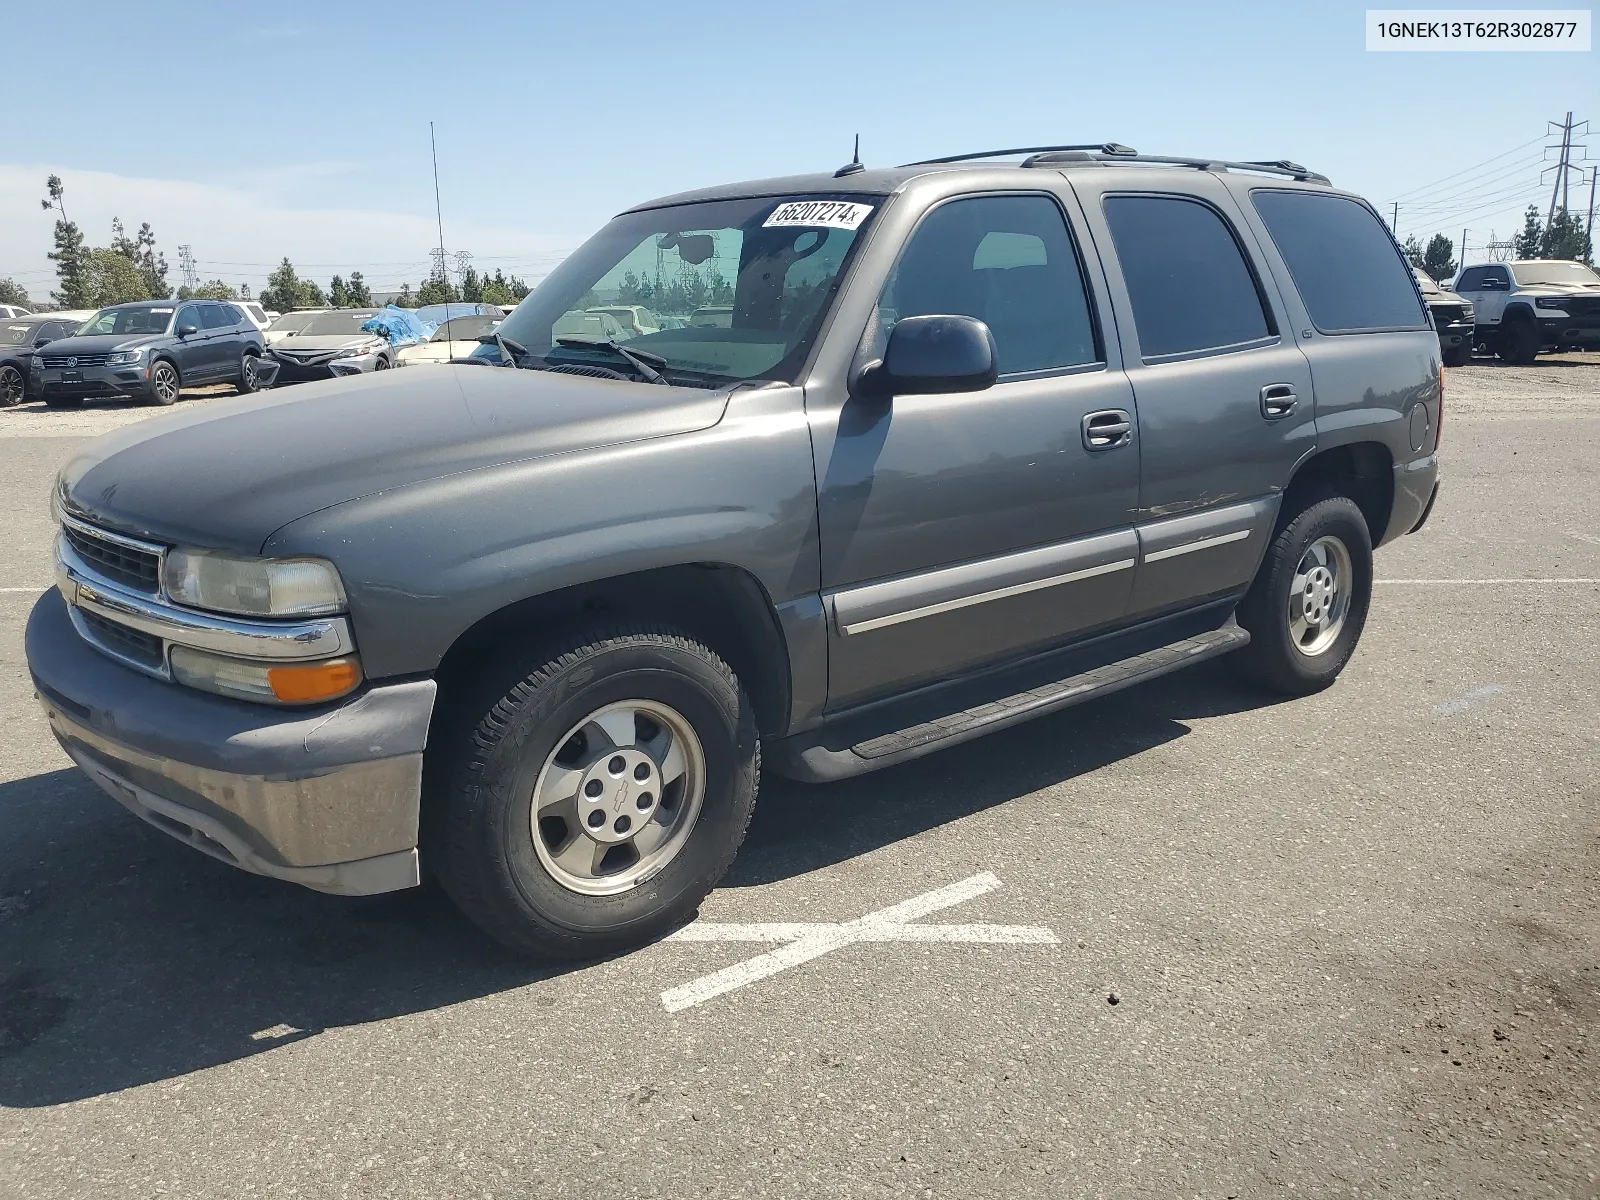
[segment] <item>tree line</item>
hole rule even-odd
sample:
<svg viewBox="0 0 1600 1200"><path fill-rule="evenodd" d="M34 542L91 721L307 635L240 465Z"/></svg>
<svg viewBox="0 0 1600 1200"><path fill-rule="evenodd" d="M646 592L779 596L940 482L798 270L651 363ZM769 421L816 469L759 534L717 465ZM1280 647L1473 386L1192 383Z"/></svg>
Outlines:
<svg viewBox="0 0 1600 1200"><path fill-rule="evenodd" d="M1517 260L1548 259L1578 261L1593 265L1593 240L1582 218L1562 208L1557 209L1548 223L1542 219L1536 206L1531 205L1526 209L1523 229L1512 238L1512 257ZM1436 232L1424 246L1415 236L1408 236L1402 247L1408 259L1438 282L1452 279L1465 264L1454 261L1454 240Z"/></svg>
<svg viewBox="0 0 1600 1200"><path fill-rule="evenodd" d="M252 300L248 284L237 289L219 278L173 291L167 278L170 267L147 221L130 237L120 219L114 217L108 246L89 246L80 227L68 217L64 203L65 189L60 176L50 175L41 208L57 212L52 250L47 256L55 265L58 283L50 298L63 309L95 309L123 302L174 297L181 299ZM314 281L301 277L286 256L255 299L266 308L283 312L306 307L374 307L375 301L361 272L333 276L326 290ZM406 308L445 302L482 302L511 307L532 290L520 278L497 269L492 276L469 267L457 283L435 273L414 291L407 282L395 302ZM32 307L27 291L10 278L0 279L0 303Z"/></svg>

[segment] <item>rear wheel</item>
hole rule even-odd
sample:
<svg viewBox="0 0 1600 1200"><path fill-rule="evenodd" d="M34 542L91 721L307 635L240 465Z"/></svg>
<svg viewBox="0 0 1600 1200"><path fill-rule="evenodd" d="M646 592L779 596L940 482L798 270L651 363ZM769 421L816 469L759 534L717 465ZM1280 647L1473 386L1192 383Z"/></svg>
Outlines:
<svg viewBox="0 0 1600 1200"><path fill-rule="evenodd" d="M143 398L146 403L161 406L170 406L176 402L181 392L181 386L179 376L175 367L165 360L157 360L150 369L148 389Z"/></svg>
<svg viewBox="0 0 1600 1200"><path fill-rule="evenodd" d="M474 923L514 951L545 957L593 957L639 945L687 921L731 863L752 813L759 774L759 745L750 701L731 670L708 648L667 628L648 625L590 626L531 655L519 669L492 671L451 707L458 718L434 738L423 852L449 895Z"/></svg>
<svg viewBox="0 0 1600 1200"><path fill-rule="evenodd" d="M1369 609L1372 583L1371 542L1366 520L1358 506L1348 497L1334 494L1309 504L1278 531L1238 612L1239 623L1252 635L1250 645L1231 657L1237 670L1252 682L1284 695L1305 695L1331 685L1355 651Z"/></svg>
<svg viewBox="0 0 1600 1200"><path fill-rule="evenodd" d="M12 365L2 365L0 369L0 408L17 406L25 399L26 381L21 371Z"/></svg>

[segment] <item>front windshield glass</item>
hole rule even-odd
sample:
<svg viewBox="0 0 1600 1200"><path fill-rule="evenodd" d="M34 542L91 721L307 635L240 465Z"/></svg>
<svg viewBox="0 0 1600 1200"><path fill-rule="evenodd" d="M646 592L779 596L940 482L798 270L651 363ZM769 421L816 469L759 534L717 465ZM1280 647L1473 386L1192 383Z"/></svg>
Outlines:
<svg viewBox="0 0 1600 1200"><path fill-rule="evenodd" d="M376 315L376 310L335 310L314 315L301 332L301 336L358 335L362 333L361 325Z"/></svg>
<svg viewBox="0 0 1600 1200"><path fill-rule="evenodd" d="M1591 268L1575 262L1520 263L1511 268L1518 284L1553 284L1586 285L1600 284L1600 278Z"/></svg>
<svg viewBox="0 0 1600 1200"><path fill-rule="evenodd" d="M443 342L454 340L471 341L486 333L500 323L501 318L492 316L470 316L454 318L440 326L431 337L430 341Z"/></svg>
<svg viewBox="0 0 1600 1200"><path fill-rule="evenodd" d="M98 312L85 323L79 331L79 335L130 334L156 334L165 332L175 310L173 306L147 306L109 309Z"/></svg>
<svg viewBox="0 0 1600 1200"><path fill-rule="evenodd" d="M1421 289L1425 295L1435 295L1441 293L1441 287L1423 270L1419 268L1414 268L1414 273Z"/></svg>
<svg viewBox="0 0 1600 1200"><path fill-rule="evenodd" d="M508 316L496 331L549 363L584 363L631 371L613 352L559 345L557 339L613 340L665 360L660 369L671 381L714 385L748 379L794 381L810 349L854 248L880 201L860 195L848 198L816 196L754 198L698 203L623 215L614 220L563 263ZM490 359L499 349L487 345L473 355Z"/></svg>
<svg viewBox="0 0 1600 1200"><path fill-rule="evenodd" d="M303 312L285 314L272 321L267 328L267 332L292 333L302 333L319 314L312 312Z"/></svg>

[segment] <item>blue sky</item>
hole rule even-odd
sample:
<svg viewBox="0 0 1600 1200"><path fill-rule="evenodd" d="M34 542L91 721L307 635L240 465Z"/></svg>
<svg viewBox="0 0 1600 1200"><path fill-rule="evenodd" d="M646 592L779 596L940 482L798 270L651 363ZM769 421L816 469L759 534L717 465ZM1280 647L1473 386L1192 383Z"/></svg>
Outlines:
<svg viewBox="0 0 1600 1200"><path fill-rule="evenodd" d="M349 4L112 4L83 0L53 17L33 53L8 56L9 135L0 146L0 268L40 296L49 289L50 216L39 209L45 173L64 176L69 213L102 245L112 216L151 222L175 269L178 243L192 244L203 277L256 284L285 253L316 279L360 268L375 286L421 279L435 239L427 121L437 124L446 246L472 251L477 265L537 277L614 212L643 198L713 182L838 166L859 131L865 160L877 164L994 146L1117 139L1147 152L1300 160L1387 208L1401 194L1400 232L1508 233L1539 182L1541 134L1569 109L1600 124L1600 67L1593 54L1368 54L1361 6L1019 3L729 3ZM1493 158L1451 183L1422 188Z"/></svg>

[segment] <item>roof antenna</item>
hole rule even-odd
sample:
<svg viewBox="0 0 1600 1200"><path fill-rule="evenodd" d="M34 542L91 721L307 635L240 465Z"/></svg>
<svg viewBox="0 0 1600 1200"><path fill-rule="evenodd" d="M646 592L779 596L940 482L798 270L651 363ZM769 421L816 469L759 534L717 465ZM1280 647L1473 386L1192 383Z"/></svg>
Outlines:
<svg viewBox="0 0 1600 1200"><path fill-rule="evenodd" d="M854 153L852 161L838 169L833 175L837 178L843 177L857 173L865 169L860 159L859 147L860 143L859 133L856 133L854 143Z"/></svg>

